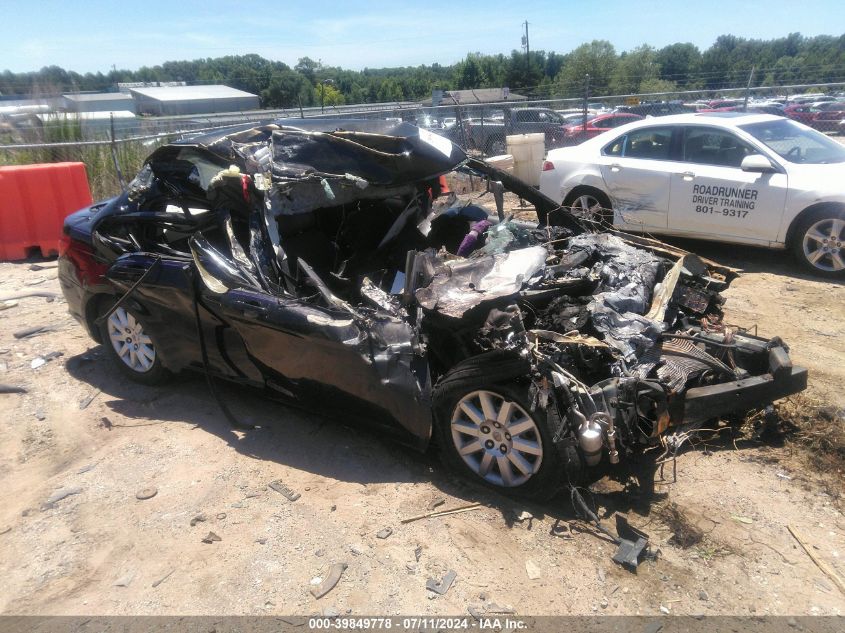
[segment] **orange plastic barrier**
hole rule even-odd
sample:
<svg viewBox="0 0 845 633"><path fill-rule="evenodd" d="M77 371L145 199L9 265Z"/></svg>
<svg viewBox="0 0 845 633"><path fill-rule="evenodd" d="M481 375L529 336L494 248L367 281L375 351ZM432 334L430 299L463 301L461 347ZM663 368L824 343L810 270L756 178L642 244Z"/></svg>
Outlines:
<svg viewBox="0 0 845 633"><path fill-rule="evenodd" d="M67 162L0 167L0 260L10 260L23 259L31 255L36 248L40 248L42 255L46 256L58 253L58 244L64 218L71 213L91 204L92 200L84 163Z"/></svg>

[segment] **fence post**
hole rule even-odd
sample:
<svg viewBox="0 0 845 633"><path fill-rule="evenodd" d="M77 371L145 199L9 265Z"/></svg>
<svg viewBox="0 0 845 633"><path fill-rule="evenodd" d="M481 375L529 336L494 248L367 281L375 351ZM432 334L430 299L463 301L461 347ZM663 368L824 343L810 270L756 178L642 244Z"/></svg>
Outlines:
<svg viewBox="0 0 845 633"><path fill-rule="evenodd" d="M481 111L480 121L480 125L481 129L480 136L484 145L481 149L482 158L487 156L487 144L485 140L486 139L484 131L484 115L485 117L484 108L483 104L480 109Z"/></svg>
<svg viewBox="0 0 845 633"><path fill-rule="evenodd" d="M110 144L112 157L117 178L122 191L126 192L126 184L121 170L119 164L117 153L117 147L115 137L114 118L112 113L110 113Z"/></svg>
<svg viewBox="0 0 845 633"><path fill-rule="evenodd" d="M587 72L585 75L585 80L584 93L582 113L583 115L583 120L582 124L584 133L586 134L587 126L587 116L588 106L590 87L590 76Z"/></svg>
<svg viewBox="0 0 845 633"><path fill-rule="evenodd" d="M743 111L747 111L750 90L755 69L755 65L752 65L747 84L745 92Z"/></svg>

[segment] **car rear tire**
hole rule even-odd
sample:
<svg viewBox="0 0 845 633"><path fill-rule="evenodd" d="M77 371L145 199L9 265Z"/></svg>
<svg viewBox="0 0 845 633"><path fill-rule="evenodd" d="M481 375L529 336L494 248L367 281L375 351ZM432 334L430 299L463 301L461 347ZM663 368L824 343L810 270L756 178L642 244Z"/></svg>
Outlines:
<svg viewBox="0 0 845 633"><path fill-rule="evenodd" d="M538 407L531 411L529 389L529 367L527 362L512 354L492 352L461 362L442 378L434 392L435 429L436 440L443 461L456 472L486 486L508 495L541 500L550 498L558 491L566 472L574 482L580 472L580 459L571 447L562 455L552 440L553 434L545 410Z"/></svg>
<svg viewBox="0 0 845 633"><path fill-rule="evenodd" d="M574 215L581 218L598 222L603 226L612 226L614 216L611 203L608 197L602 191L591 188L576 188L567 197L564 201L563 206L569 208Z"/></svg>
<svg viewBox="0 0 845 633"><path fill-rule="evenodd" d="M816 275L829 278L845 278L845 210L828 208L814 211L799 221L792 242L792 250L799 264L806 270Z"/></svg>
<svg viewBox="0 0 845 633"><path fill-rule="evenodd" d="M170 372L163 366L158 352L154 334L144 325L144 321L134 310L119 306L101 320L100 327L102 341L108 355L122 374L139 383L149 385L160 384L170 376Z"/></svg>

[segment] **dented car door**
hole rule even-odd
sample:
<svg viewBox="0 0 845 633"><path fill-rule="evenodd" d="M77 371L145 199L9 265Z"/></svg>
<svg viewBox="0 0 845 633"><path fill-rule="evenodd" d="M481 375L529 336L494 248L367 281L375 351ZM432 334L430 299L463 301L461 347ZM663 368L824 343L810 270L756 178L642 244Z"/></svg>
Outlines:
<svg viewBox="0 0 845 633"><path fill-rule="evenodd" d="M412 329L403 321L390 314L374 314L364 317L340 307L327 307L293 296L279 297L257 290L237 288L218 293L204 286L202 290L202 303L237 332L253 365L262 373L267 386L289 398L325 409L340 411L353 417L364 417L378 425L397 432L400 438L414 444L430 433L431 419L427 365L411 347ZM397 419L403 428L395 427Z"/></svg>

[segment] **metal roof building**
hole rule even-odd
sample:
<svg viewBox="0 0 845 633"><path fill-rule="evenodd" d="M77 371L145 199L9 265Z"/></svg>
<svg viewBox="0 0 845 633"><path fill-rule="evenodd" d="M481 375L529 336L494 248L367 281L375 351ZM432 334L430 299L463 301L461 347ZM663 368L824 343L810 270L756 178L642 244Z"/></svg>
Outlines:
<svg viewBox="0 0 845 633"><path fill-rule="evenodd" d="M426 106L430 105L435 106L480 104L489 103L495 103L509 101L526 101L528 97L511 92L508 88L480 88L478 89L454 90L449 91L437 90L432 91L432 101L425 101L420 104Z"/></svg>
<svg viewBox="0 0 845 633"><path fill-rule="evenodd" d="M199 85L197 86L181 86L130 88L130 92L135 101L138 113L158 116L204 114L222 112L236 112L260 108L259 96L223 85Z"/></svg>
<svg viewBox="0 0 845 633"><path fill-rule="evenodd" d="M136 112L135 103L131 95L118 92L111 92L107 93L83 93L63 94L64 105L67 110L71 112L112 112L125 111Z"/></svg>

